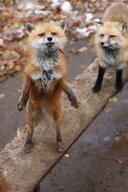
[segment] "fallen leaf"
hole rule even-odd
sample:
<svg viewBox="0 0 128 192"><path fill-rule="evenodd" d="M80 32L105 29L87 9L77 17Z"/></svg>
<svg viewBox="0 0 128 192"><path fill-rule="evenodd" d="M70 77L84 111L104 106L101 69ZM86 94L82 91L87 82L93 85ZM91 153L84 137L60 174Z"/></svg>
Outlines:
<svg viewBox="0 0 128 192"><path fill-rule="evenodd" d="M118 100L116 96L113 97L109 99L111 100L109 101L113 102L117 102Z"/></svg>
<svg viewBox="0 0 128 192"><path fill-rule="evenodd" d="M84 46L84 47L79 48L77 51L77 52L82 53L86 51L87 49L88 48Z"/></svg>
<svg viewBox="0 0 128 192"><path fill-rule="evenodd" d="M108 136L107 136L103 138L103 141L106 142L110 141L110 137Z"/></svg>
<svg viewBox="0 0 128 192"><path fill-rule="evenodd" d="M4 41L1 37L0 39L0 46L3 46L4 42Z"/></svg>
<svg viewBox="0 0 128 192"><path fill-rule="evenodd" d="M116 136L115 139L118 143L120 141L120 137L118 136Z"/></svg>
<svg viewBox="0 0 128 192"><path fill-rule="evenodd" d="M0 99L4 98L5 96L6 95L1 93L0 95Z"/></svg>
<svg viewBox="0 0 128 192"><path fill-rule="evenodd" d="M118 159L116 160L119 165L122 165L123 164L123 160Z"/></svg>
<svg viewBox="0 0 128 192"><path fill-rule="evenodd" d="M91 0L92 3L95 3L97 1L95 0Z"/></svg>

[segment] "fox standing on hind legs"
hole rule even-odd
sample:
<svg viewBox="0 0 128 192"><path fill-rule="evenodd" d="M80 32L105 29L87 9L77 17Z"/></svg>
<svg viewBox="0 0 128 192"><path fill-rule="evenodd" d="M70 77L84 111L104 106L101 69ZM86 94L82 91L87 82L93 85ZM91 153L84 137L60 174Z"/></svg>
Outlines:
<svg viewBox="0 0 128 192"><path fill-rule="evenodd" d="M35 25L37 26L28 25L28 28L31 32L28 38L29 51L28 64L25 68L24 73L22 94L21 95L18 104L18 110L20 111L24 109L27 103L27 136L24 148L24 152L30 152L32 145L32 139L34 128L43 114L46 112L53 117L54 123L55 121L56 131L57 149L60 153L62 150L62 139L60 126L63 119L63 108L62 99L61 95L62 91L66 93L73 107L78 108L78 103L76 98L72 90L68 84L66 79L67 77L67 62L64 53L64 46L66 42L65 30L66 24L66 20L63 20L58 23L52 21L48 23L41 24Z"/></svg>
<svg viewBox="0 0 128 192"><path fill-rule="evenodd" d="M123 69L125 65L128 61L128 7L126 4L122 3L115 3L108 7L103 16L103 22L99 23L98 25L99 25L96 33L95 40L96 49L99 62L99 70L96 82L93 88L93 92L99 92L101 88L103 79L106 69L110 66L114 67L116 70L116 82L115 87L117 91L121 91L123 88Z"/></svg>

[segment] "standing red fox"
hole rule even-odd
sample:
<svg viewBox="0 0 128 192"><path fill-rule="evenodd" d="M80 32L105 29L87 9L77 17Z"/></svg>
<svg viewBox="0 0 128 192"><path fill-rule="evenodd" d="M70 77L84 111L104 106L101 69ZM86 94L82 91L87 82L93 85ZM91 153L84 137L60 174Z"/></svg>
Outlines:
<svg viewBox="0 0 128 192"><path fill-rule="evenodd" d="M95 37L95 42L97 54L99 61L99 70L96 82L93 88L93 92L97 92L100 91L102 85L103 77L107 68L110 66L114 67L116 70L116 82L115 87L117 91L121 91L123 88L123 71L124 67L128 61L128 7L126 4L122 3L115 3L106 9L106 10L103 16L103 22L100 23Z"/></svg>
<svg viewBox="0 0 128 192"><path fill-rule="evenodd" d="M58 23L52 21L48 23L40 24L33 26L28 26L28 30L32 30L30 34L28 39L29 51L28 64L25 68L24 72L23 85L22 93L18 103L18 110L20 111L24 109L27 103L27 136L24 148L24 152L29 152L32 146L32 139L34 128L43 114L44 113L48 113L53 119L55 123L56 129L57 149L60 153L62 150L62 139L60 127L61 123L63 119L63 107L61 93L64 92L66 93L73 107L78 108L78 103L76 98L72 90L67 82L67 63L64 52L64 47L66 42L65 29L67 21L63 20Z"/></svg>

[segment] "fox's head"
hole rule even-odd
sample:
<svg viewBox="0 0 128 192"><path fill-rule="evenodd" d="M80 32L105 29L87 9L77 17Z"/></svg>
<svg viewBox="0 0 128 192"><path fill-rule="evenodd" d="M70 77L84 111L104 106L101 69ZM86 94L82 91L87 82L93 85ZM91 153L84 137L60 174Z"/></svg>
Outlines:
<svg viewBox="0 0 128 192"><path fill-rule="evenodd" d="M62 50L66 42L65 30L66 26L66 21L64 18L63 20L57 23L53 21L51 21L48 23L38 24L34 26L33 25L29 25L27 26L29 31L31 31L29 35L28 41L29 41L30 46L41 53L53 52L59 50L59 49Z"/></svg>
<svg viewBox="0 0 128 192"><path fill-rule="evenodd" d="M102 48L106 50L118 50L124 47L126 42L125 38L124 37L124 33L127 29L127 26L125 24L121 24L114 22L104 22L106 23L102 23L98 24L99 26L97 30L96 37L96 44L97 44Z"/></svg>

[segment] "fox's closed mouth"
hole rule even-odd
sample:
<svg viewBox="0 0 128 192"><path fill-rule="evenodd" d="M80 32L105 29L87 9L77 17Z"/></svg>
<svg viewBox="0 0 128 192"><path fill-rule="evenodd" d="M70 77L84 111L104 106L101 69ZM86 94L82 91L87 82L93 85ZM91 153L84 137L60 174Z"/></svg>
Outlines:
<svg viewBox="0 0 128 192"><path fill-rule="evenodd" d="M102 46L103 49L108 50L119 50L121 48L116 46L115 47L112 45L108 45L110 46Z"/></svg>
<svg viewBox="0 0 128 192"><path fill-rule="evenodd" d="M49 42L45 44L47 45L45 46L51 47L55 44L53 42Z"/></svg>
<svg viewBox="0 0 128 192"><path fill-rule="evenodd" d="M107 49L113 49L114 48L113 45L101 45L102 48Z"/></svg>

